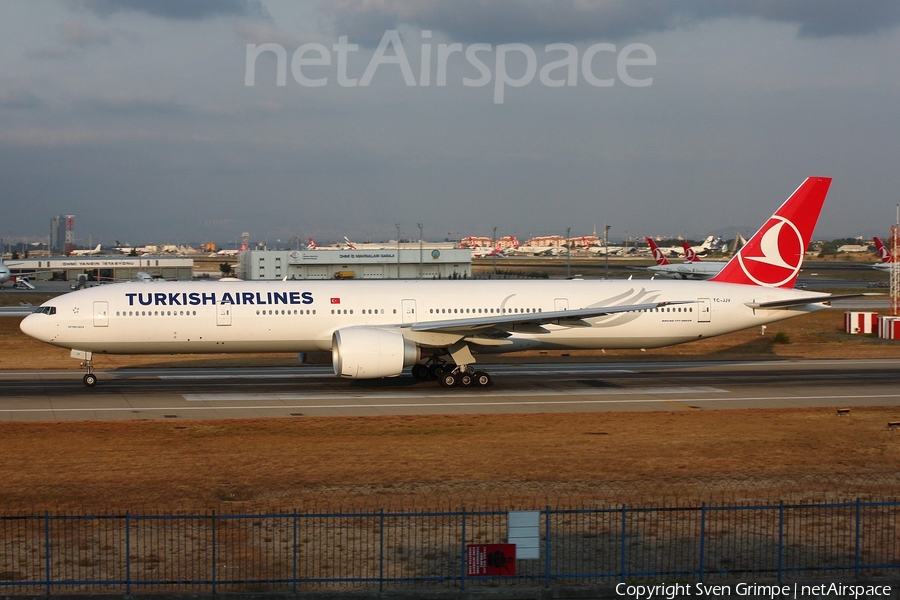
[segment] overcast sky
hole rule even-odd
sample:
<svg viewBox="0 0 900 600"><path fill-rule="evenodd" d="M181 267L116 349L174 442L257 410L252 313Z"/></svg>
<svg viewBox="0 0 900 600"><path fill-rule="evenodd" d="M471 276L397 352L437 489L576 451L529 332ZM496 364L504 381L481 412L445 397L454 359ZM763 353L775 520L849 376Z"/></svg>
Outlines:
<svg viewBox="0 0 900 600"><path fill-rule="evenodd" d="M2 0L0 27L0 234L8 239L46 237L53 214L75 213L77 243L115 243L233 242L246 230L254 241L315 237L317 241L385 239L417 236L420 221L429 240L472 235L498 235L589 234L609 223L611 238L651 235L702 237L714 231L752 233L809 174L835 178L815 237L887 235L900 199L900 4L895 0L689 1L326 0L306 3L269 0L52 0L33 2Z"/></svg>

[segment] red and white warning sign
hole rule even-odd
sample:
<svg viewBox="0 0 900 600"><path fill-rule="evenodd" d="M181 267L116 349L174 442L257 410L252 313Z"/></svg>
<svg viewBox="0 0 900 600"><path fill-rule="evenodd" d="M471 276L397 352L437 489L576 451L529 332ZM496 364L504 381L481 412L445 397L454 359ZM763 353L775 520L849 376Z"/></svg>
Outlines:
<svg viewBox="0 0 900 600"><path fill-rule="evenodd" d="M467 546L467 577L494 576L514 576L516 572L515 564L516 560L516 544L475 544Z"/></svg>

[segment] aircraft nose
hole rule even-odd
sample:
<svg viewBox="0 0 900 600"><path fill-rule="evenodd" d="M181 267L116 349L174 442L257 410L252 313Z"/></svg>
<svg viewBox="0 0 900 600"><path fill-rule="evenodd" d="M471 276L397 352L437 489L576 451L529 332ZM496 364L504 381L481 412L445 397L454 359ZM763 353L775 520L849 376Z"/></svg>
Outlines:
<svg viewBox="0 0 900 600"><path fill-rule="evenodd" d="M21 321L20 326L20 330L27 335L31 337L36 337L35 332L35 319L34 315L28 315Z"/></svg>

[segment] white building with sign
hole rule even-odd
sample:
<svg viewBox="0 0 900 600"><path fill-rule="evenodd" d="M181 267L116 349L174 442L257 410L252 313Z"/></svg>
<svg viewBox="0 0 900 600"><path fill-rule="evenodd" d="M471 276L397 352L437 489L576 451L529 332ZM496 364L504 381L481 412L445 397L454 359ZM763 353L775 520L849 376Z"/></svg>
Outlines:
<svg viewBox="0 0 900 600"><path fill-rule="evenodd" d="M136 280L140 271L152 276L170 280L191 278L194 262L192 258L176 257L143 256L138 257L71 256L67 257L32 258L6 261L14 274L18 272L38 273L37 279L47 279L62 274L62 279L69 281L77 281L80 275L89 275L90 280L106 282Z"/></svg>
<svg viewBox="0 0 900 600"><path fill-rule="evenodd" d="M342 249L288 250L250 250L240 254L238 277L248 280L371 279L435 279L470 278L472 257L470 249L404 248L398 249L349 250Z"/></svg>

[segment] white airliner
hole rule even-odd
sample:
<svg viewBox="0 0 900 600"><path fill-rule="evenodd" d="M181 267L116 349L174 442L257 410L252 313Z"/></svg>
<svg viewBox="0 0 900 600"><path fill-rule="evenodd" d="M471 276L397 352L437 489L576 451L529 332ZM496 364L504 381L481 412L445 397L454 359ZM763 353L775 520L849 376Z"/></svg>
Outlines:
<svg viewBox="0 0 900 600"><path fill-rule="evenodd" d="M890 249L886 247L878 237L874 237L873 239L876 246L876 250L879 255L881 262L874 264L872 268L879 270L890 270L894 261Z"/></svg>
<svg viewBox="0 0 900 600"><path fill-rule="evenodd" d="M118 283L68 293L47 302L22 321L21 330L29 336L71 350L87 369L84 384L94 386L97 377L91 372L93 354L273 352L331 351L336 376L362 379L398 376L408 366L416 378L437 377L442 386L491 384L488 373L475 369L474 353L496 353L535 349L594 349L663 347L755 327L825 308L830 299L845 297L792 289L831 180L823 177L808 178L717 276L708 281L607 280L503 281L271 281Z"/></svg>
<svg viewBox="0 0 900 600"><path fill-rule="evenodd" d="M670 278L702 280L710 278L719 273L726 263L718 262L703 262L699 260L691 247L684 241L684 251L686 256L693 257L693 261L689 260L687 262L674 264L668 261L662 249L657 246L653 238L646 238L657 264L646 268L656 276L661 276Z"/></svg>
<svg viewBox="0 0 900 600"><path fill-rule="evenodd" d="M69 252L69 255L74 256L99 255L101 252L101 244L98 244L95 248L91 249L81 250L73 250Z"/></svg>
<svg viewBox="0 0 900 600"><path fill-rule="evenodd" d="M247 242L243 242L240 248L236 249L226 249L220 250L215 254L222 256L236 256L248 250L248 246Z"/></svg>
<svg viewBox="0 0 900 600"><path fill-rule="evenodd" d="M25 273L19 273L13 275L8 265L4 262L2 248L4 247L0 239L0 289L3 289L6 283L13 282L13 289L27 289L34 290L35 288L30 282L28 275L35 275L35 272Z"/></svg>

